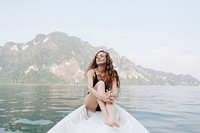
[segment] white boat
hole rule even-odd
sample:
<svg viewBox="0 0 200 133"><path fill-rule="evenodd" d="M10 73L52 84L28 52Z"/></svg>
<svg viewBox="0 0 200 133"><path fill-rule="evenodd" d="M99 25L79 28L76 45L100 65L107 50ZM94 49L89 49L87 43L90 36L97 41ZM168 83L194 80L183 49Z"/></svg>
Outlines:
<svg viewBox="0 0 200 133"><path fill-rule="evenodd" d="M99 111L93 113L87 110L83 104L82 106L77 109L69 114L49 130L47 133L149 133L149 131L139 122L131 115L126 111L119 106L117 105L115 105L116 109L116 117L120 124L120 127L111 127L105 124L104 123L102 119L102 113Z"/></svg>

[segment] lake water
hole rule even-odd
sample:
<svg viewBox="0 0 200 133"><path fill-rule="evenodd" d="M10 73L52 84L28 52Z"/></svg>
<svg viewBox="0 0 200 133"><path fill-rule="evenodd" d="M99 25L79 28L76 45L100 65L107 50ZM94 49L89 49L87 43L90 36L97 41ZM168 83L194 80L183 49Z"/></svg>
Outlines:
<svg viewBox="0 0 200 133"><path fill-rule="evenodd" d="M8 85L0 85L0 133L46 133L49 129L72 111L79 107L83 104L83 100L87 92L86 91L85 86L36 86L20 85L16 86ZM178 86L174 87L166 86L122 86L120 95L116 103L126 110L145 126L151 133L200 133L200 87L182 87Z"/></svg>

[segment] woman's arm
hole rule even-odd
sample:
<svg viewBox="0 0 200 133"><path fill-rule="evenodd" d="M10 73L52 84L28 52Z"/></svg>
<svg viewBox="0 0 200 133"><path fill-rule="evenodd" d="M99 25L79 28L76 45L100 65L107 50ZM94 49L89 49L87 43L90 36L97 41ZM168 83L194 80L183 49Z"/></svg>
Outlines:
<svg viewBox="0 0 200 133"><path fill-rule="evenodd" d="M114 93L114 96L117 97L119 93L119 88L117 86L117 82L115 77L113 84L111 91L112 89L112 93Z"/></svg>
<svg viewBox="0 0 200 133"><path fill-rule="evenodd" d="M117 97L119 93L119 88L117 87L117 83L115 78L113 82L112 89L111 88L112 91L108 93L110 93L110 97L111 101L108 103L112 103L110 104L114 103L114 102Z"/></svg>
<svg viewBox="0 0 200 133"><path fill-rule="evenodd" d="M90 69L87 74L87 79L88 81L87 82L88 92L92 94L99 99L105 101L106 102L108 98L106 98L106 94L104 95L100 94L97 90L95 90L93 86L93 82L94 70L92 69Z"/></svg>

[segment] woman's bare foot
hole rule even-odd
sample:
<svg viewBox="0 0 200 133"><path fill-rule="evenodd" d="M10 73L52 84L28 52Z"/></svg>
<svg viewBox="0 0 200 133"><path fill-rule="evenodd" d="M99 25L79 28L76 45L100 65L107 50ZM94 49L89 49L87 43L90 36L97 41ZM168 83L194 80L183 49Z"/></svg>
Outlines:
<svg viewBox="0 0 200 133"><path fill-rule="evenodd" d="M120 127L120 124L116 121L113 122L114 126L119 127Z"/></svg>
<svg viewBox="0 0 200 133"><path fill-rule="evenodd" d="M109 117L105 123L105 124L109 126L113 126L120 127L120 126L119 122L114 119L113 119Z"/></svg>
<svg viewBox="0 0 200 133"><path fill-rule="evenodd" d="M114 127L113 123L108 122L107 120L105 123L105 124L112 127L113 125Z"/></svg>

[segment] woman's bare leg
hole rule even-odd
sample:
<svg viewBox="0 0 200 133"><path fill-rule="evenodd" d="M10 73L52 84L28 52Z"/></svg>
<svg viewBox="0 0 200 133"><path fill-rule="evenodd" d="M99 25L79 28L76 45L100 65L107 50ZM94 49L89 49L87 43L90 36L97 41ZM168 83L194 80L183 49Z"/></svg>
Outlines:
<svg viewBox="0 0 200 133"><path fill-rule="evenodd" d="M104 122L106 123L108 119L108 113L106 107L106 103L103 101L99 99L97 99L97 101L101 109L103 117ZM105 83L103 81L99 81L96 85L95 87L99 93L104 94L105 94Z"/></svg>
<svg viewBox="0 0 200 133"><path fill-rule="evenodd" d="M85 104L86 108L94 112L96 112L96 107L99 105L101 109L103 117L104 122L106 122L108 118L108 114L107 111L105 103L106 105L106 103L99 99L94 96L94 95L90 93L85 97L84 102L84 106ZM95 86L94 89L95 89L100 93L105 94L105 83L103 81L99 81Z"/></svg>
<svg viewBox="0 0 200 133"><path fill-rule="evenodd" d="M115 114L114 105L112 104L105 104L107 103L103 101L99 99L98 99L92 94L88 94L85 98L84 103L86 107L87 108L92 111L94 112L96 111L96 107L99 105L101 109L103 117L103 119L105 123L106 124L110 126L115 126L119 127L119 125L117 121L116 122ZM105 94L105 83L103 81L99 81L95 86L94 88L100 93Z"/></svg>
<svg viewBox="0 0 200 133"><path fill-rule="evenodd" d="M116 119L115 109L114 104L106 104L106 106L108 113L108 119L107 124L110 125L118 127L120 127L119 123Z"/></svg>
<svg viewBox="0 0 200 133"><path fill-rule="evenodd" d="M84 104L86 108L93 112L96 112L96 107L98 106L97 99L93 94L89 93L85 98L84 100Z"/></svg>

